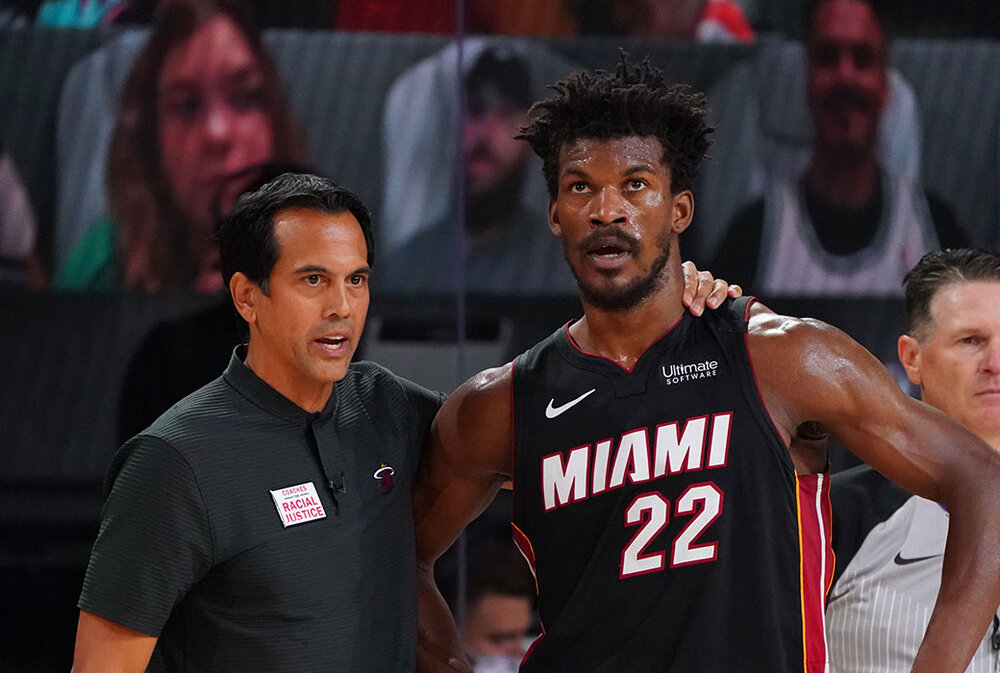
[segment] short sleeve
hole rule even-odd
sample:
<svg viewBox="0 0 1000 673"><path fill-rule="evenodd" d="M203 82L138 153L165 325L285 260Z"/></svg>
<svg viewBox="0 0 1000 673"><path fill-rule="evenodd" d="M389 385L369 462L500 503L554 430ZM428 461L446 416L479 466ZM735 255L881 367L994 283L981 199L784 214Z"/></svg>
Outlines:
<svg viewBox="0 0 1000 673"><path fill-rule="evenodd" d="M156 438L140 435L121 448L109 472L107 498L102 510L100 530L92 550L79 603L80 608L148 635L158 636L172 611L193 585L207 573L212 564L212 538L209 520L195 475L187 461L169 444Z"/></svg>

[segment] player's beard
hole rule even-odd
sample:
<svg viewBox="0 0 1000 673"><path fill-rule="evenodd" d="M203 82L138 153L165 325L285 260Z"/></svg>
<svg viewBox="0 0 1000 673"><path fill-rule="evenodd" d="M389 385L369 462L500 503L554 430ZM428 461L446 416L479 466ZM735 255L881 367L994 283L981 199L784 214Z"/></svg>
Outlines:
<svg viewBox="0 0 1000 673"><path fill-rule="evenodd" d="M669 260L671 250L670 233L662 232L657 239L657 246L661 252L652 263L648 274L638 277L623 287L609 288L600 288L591 286L583 282L567 256L567 261L577 282L581 298L584 303L602 311L611 312L623 312L633 309L658 291L666 281L664 270Z"/></svg>

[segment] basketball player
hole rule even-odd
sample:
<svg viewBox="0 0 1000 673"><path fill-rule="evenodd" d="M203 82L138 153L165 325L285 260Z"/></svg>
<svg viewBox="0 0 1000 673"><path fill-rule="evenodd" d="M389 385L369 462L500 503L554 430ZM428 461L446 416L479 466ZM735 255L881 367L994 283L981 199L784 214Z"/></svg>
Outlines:
<svg viewBox="0 0 1000 673"><path fill-rule="evenodd" d="M542 158L550 192L549 221L577 278L584 314L504 367L484 371L460 386L437 414L414 494L422 618L419 662L425 671L449 670L460 652L457 631L433 584L432 564L509 478L514 483L513 531L536 576L542 635L524 657L522 672L643 671L772 673L825 670L823 602L834 569L829 540L828 461L823 443L810 441L828 431L877 469L909 490L942 502L952 515L940 596L913 671L962 672L1000 600L1000 530L991 514L1000 481L1000 462L991 448L952 420L902 393L877 360L840 331L817 321L780 316L747 297L696 318L683 310L678 235L690 225L695 207L690 182L709 145L703 97L665 84L660 70L623 59L614 72L579 72L554 87L554 96L531 107L522 135Z"/></svg>

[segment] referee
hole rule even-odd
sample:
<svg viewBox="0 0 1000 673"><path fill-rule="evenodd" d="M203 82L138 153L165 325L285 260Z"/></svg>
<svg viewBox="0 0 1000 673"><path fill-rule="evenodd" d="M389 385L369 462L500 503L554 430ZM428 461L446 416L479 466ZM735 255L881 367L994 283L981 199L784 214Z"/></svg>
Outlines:
<svg viewBox="0 0 1000 673"><path fill-rule="evenodd" d="M833 542L838 568L828 600L827 623L831 671L835 673L904 673L910 670L937 599L950 520L948 512L937 503L905 491L864 465L832 477ZM907 333L899 337L898 355L910 381L920 387L922 400L954 418L992 446L1000 450L1000 255L996 251L961 249L927 253L907 275L904 282ZM992 673L1000 669L998 621L997 617L983 636L967 669L967 673Z"/></svg>

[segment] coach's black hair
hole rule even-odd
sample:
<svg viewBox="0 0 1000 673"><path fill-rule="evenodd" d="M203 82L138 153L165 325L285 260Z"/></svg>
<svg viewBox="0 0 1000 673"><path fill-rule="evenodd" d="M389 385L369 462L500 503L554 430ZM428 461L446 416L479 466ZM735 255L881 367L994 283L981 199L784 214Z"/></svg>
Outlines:
<svg viewBox="0 0 1000 673"><path fill-rule="evenodd" d="M242 272L266 294L268 281L279 254L274 234L274 215L280 211L292 208L306 208L332 214L350 212L357 220L362 230L367 247L367 264L373 266L374 259L374 243L369 210L358 196L328 179L310 174L286 173L268 182L258 189L241 195L219 230L220 266L227 287L235 272Z"/></svg>
<svg viewBox="0 0 1000 673"><path fill-rule="evenodd" d="M904 277L903 284L908 334L919 341L927 338L931 325L930 308L934 295L947 284L977 281L1000 282L1000 251L980 248L964 248L932 251L924 255L920 260Z"/></svg>
<svg viewBox="0 0 1000 673"><path fill-rule="evenodd" d="M628 55L622 50L617 68L612 72L601 70L578 72L552 86L555 95L532 105L528 112L528 120L517 137L528 141L534 151L543 161L543 172L550 194L554 199L557 194L560 150L566 143L582 138L607 140L629 136L652 136L658 139L664 150L663 162L670 170L672 194L691 188L698 167L710 145L709 135L713 129L706 124L706 98L685 85L667 86L662 70L651 65L648 58L639 63L630 63Z"/></svg>

